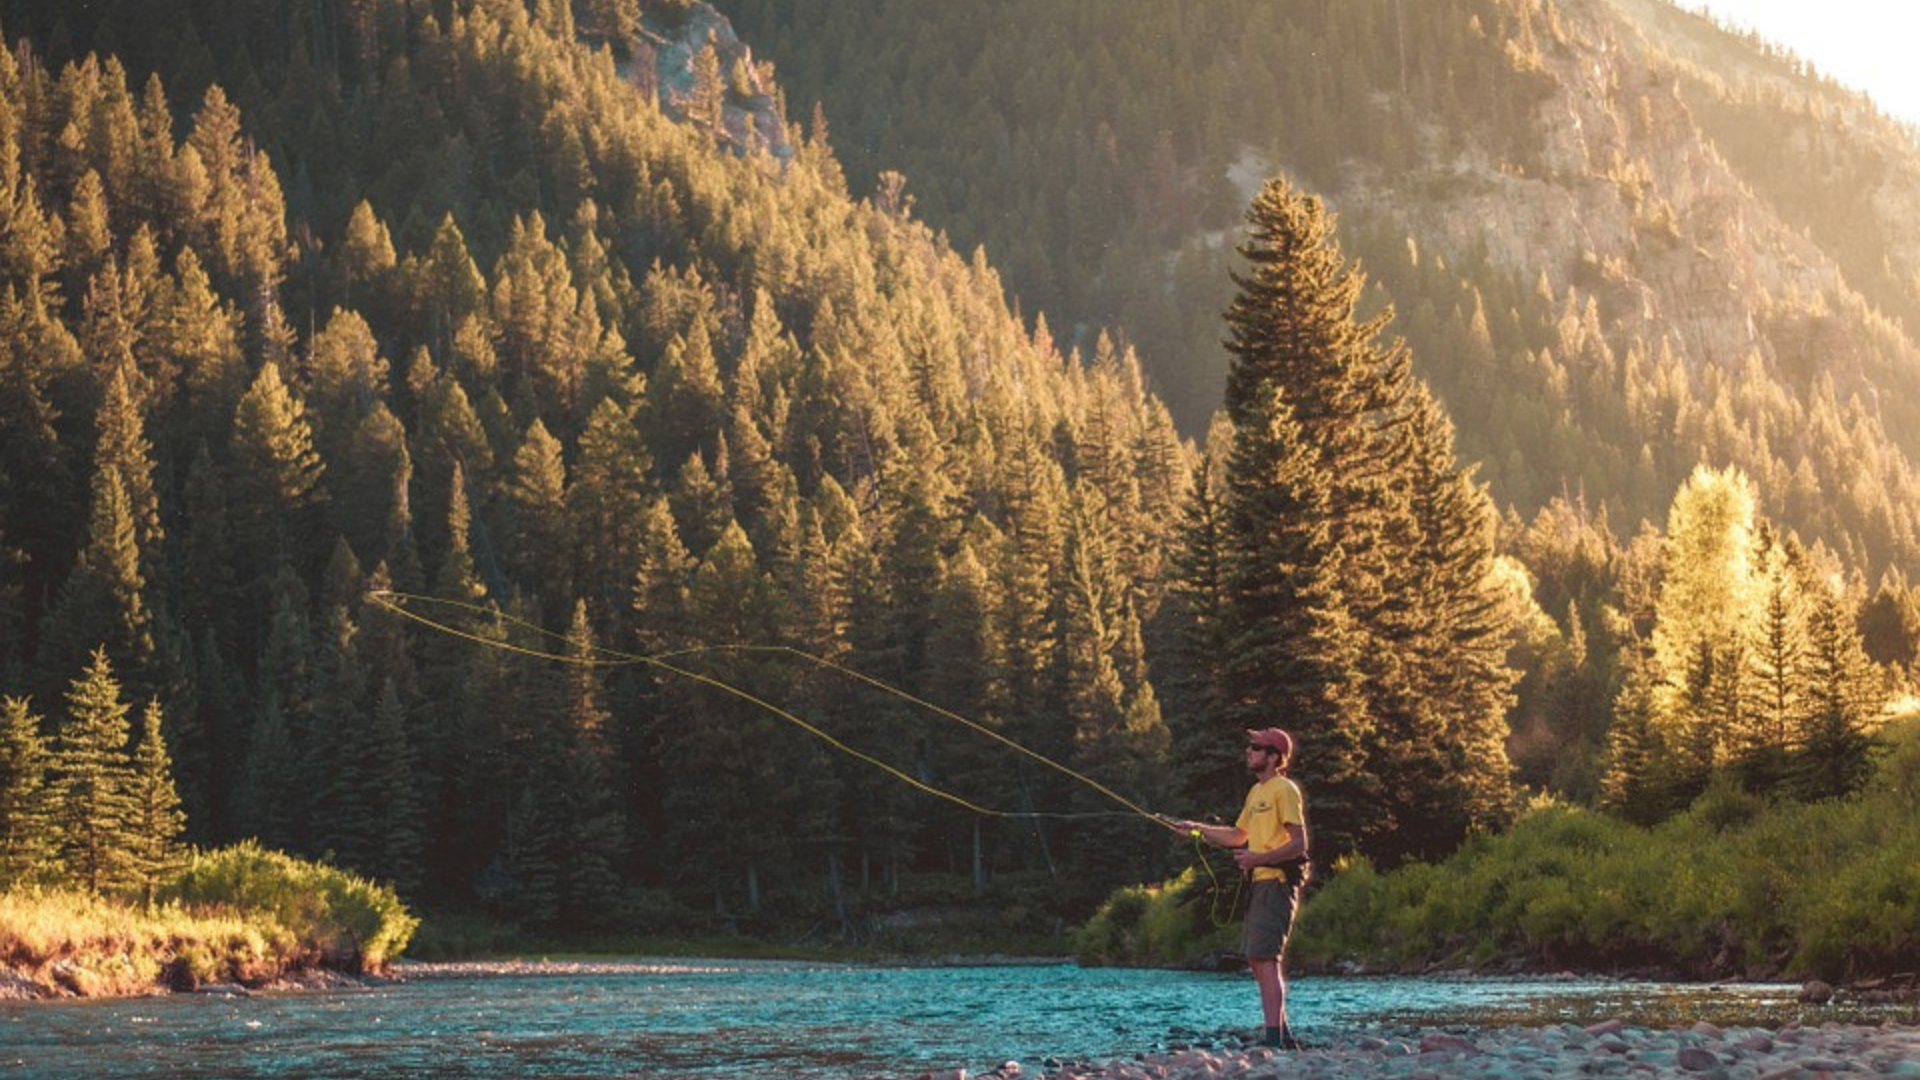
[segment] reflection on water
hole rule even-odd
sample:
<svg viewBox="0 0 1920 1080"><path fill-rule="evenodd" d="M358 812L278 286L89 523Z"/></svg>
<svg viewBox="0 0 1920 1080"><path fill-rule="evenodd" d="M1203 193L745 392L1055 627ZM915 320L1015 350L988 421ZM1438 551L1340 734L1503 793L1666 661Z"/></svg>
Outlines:
<svg viewBox="0 0 1920 1080"><path fill-rule="evenodd" d="M0 1075L48 1080L115 1080L129 1077L312 1078L643 1078L647 1080L820 1080L913 1075L942 1066L980 1071L1012 1058L1036 1072L1045 1059L1106 1059L1252 1026L1258 1001L1246 976L1035 965L957 969L730 962L556 964L541 972L500 975L459 968L423 968L406 981L363 990L228 997L193 995L138 1000L0 1004ZM1697 987L1603 981L1374 978L1296 980L1291 1001L1297 1029L1325 1042L1365 1030L1462 1024L1590 1022L1616 1016L1634 1023L1678 1027L1704 1018L1726 1026L1784 1023L1802 1017L1792 986ZM1808 1013L1806 1020L1914 1021L1911 1007L1871 1014Z"/></svg>

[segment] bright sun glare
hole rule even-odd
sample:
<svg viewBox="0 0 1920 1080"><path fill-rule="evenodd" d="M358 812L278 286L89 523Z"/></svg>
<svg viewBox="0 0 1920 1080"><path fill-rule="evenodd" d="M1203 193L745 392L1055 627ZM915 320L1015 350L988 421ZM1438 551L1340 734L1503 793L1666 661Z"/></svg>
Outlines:
<svg viewBox="0 0 1920 1080"><path fill-rule="evenodd" d="M1821 73L1849 87L1866 92L1884 113L1920 127L1920 74L1915 71L1915 43L1920 40L1920 4L1880 0L1715 0L1709 3L1682 3L1689 8L1705 9L1721 22L1751 29L1813 64Z"/></svg>

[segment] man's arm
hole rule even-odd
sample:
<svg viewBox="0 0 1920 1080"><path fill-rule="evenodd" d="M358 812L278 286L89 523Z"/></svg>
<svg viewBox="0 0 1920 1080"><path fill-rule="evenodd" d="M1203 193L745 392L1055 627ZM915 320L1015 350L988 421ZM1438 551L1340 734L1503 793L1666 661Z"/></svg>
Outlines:
<svg viewBox="0 0 1920 1080"><path fill-rule="evenodd" d="M1242 828L1230 825L1212 825L1190 820L1173 820L1165 822L1170 828L1187 835L1198 834L1199 838L1216 847L1229 848L1245 847L1247 840L1247 834Z"/></svg>
<svg viewBox="0 0 1920 1080"><path fill-rule="evenodd" d="M1240 869L1247 870L1260 866L1272 866L1287 863L1305 854L1307 847L1307 834L1304 824L1286 823L1285 828L1287 838L1281 845L1263 852L1243 850L1236 853L1235 860Z"/></svg>

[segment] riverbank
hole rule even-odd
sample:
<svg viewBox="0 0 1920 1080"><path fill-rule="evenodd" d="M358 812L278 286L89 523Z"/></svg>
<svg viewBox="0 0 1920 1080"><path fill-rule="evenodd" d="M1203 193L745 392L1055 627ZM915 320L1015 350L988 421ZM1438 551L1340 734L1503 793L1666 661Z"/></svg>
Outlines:
<svg viewBox="0 0 1920 1080"><path fill-rule="evenodd" d="M1646 1029L1611 1020L1588 1026L1565 1024L1539 1028L1383 1029L1284 1054L1265 1048L1186 1048L1141 1055L1135 1060L1102 1063L1046 1062L1034 1067L1011 1062L979 1075L1000 1080L1041 1074L1056 1080L1406 1080L1459 1077L1477 1080L1556 1080L1567 1077L1618 1077L1642 1080L1807 1080L1841 1073L1920 1078L1920 1027L1836 1025L1722 1029L1704 1021L1680 1030ZM923 1080L967 1080L967 1072L958 1069L919 1074Z"/></svg>
<svg viewBox="0 0 1920 1080"><path fill-rule="evenodd" d="M211 987L251 990L334 985L337 979L379 975L406 946L417 923L391 889L328 866L305 862L249 843L198 854L148 902L59 887L23 887L0 891L0 1000L82 997L139 997Z"/></svg>

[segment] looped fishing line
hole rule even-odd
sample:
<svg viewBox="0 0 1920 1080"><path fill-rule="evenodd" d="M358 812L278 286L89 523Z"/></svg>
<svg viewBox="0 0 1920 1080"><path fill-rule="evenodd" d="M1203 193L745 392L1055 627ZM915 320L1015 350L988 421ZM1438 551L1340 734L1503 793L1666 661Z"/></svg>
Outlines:
<svg viewBox="0 0 1920 1080"><path fill-rule="evenodd" d="M650 655L629 653L562 634L490 606L467 601L375 589L366 595L378 606L424 626L479 645L545 661L597 667L614 667L644 664L728 693L796 726L853 757L874 766L917 789L975 813L993 817L1069 819L1137 815L1164 826L1165 820L1097 781L1012 740L979 723L849 667L784 645L732 645L698 646ZM791 711L724 680L669 661L681 657L724 652L784 654L853 679L967 727L1083 783L1125 807L1126 811L1051 812L1006 810L985 806L923 781L874 756L859 750ZM542 637L583 648L587 654L563 654L485 636L429 618L405 606L416 602L450 607L516 626Z"/></svg>
<svg viewBox="0 0 1920 1080"><path fill-rule="evenodd" d="M1173 828L1168 819L1145 808L1092 778L1023 745L978 722L845 665L789 646L741 644L698 646L648 655L628 653L554 631L491 606L468 601L373 589L366 597L381 608L434 630L478 645L544 661L599 667L646 665L708 686L756 706L918 790L977 814L1002 819L1078 819L1136 815L1164 828ZM723 652L783 654L859 682L977 732L1096 791L1124 807L1125 811L1058 812L1014 811L985 806L921 780L884 761L850 745L793 712L726 681L670 661L684 657ZM514 626L538 636L583 650L579 653L559 653L485 636L427 617L406 606L410 603L441 605ZM1241 891L1236 886L1225 921L1218 913L1221 883L1196 832L1196 856L1210 879L1210 916L1217 928L1231 919Z"/></svg>

